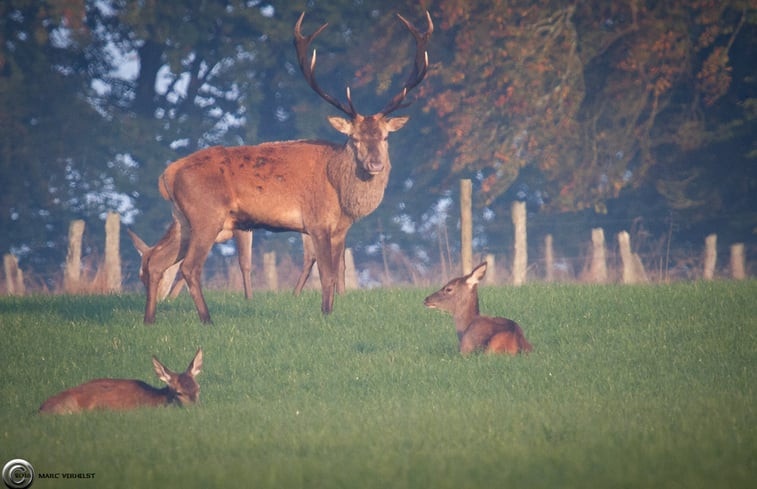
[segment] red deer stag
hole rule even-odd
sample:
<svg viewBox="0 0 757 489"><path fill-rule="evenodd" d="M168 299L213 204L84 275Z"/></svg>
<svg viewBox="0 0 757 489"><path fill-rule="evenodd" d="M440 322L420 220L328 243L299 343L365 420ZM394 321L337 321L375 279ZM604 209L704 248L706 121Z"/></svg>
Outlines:
<svg viewBox="0 0 757 489"><path fill-rule="evenodd" d="M321 280L323 313L331 313L347 233L352 223L375 210L382 200L391 167L388 151L387 135L403 127L409 117L387 117L391 112L406 106L404 100L408 92L424 80L428 67L427 45L433 30L433 24L427 11L428 30L424 34L402 16L397 16L415 38L416 50L413 68L403 87L379 113L367 116L359 114L354 107L347 87L347 104L324 92L315 80L315 50L309 62L307 52L311 43L329 24L324 24L308 37L301 34L302 13L294 28L294 41L299 64L306 81L318 95L348 116L328 118L334 128L348 137L345 144L304 140L264 143L254 146L206 148L174 162L164 171L164 187L173 206L174 224L156 246L146 263L143 259L142 273L147 292L144 323L154 323L158 286L166 269L178 262L201 321L210 323L211 319L201 288L201 277L203 265L213 244L219 240L228 238L233 231L260 228L278 231L293 231L307 234L312 242Z"/></svg>
<svg viewBox="0 0 757 489"><path fill-rule="evenodd" d="M490 353L506 353L514 355L520 352L532 352L532 347L525 338L521 327L515 322L509 319L501 317L480 316L477 289L477 285L484 276L487 268L487 262L482 262L470 274L451 280L438 291L424 299L425 307L438 309L452 313L459 341L460 352L465 355L480 350Z"/></svg>
<svg viewBox="0 0 757 489"><path fill-rule="evenodd" d="M198 401L200 388L194 378L201 372L203 359L202 348L198 350L185 372L175 373L168 369L154 356L152 361L156 374L167 386L161 389L156 388L139 380L125 379L96 379L61 392L47 399L39 408L39 412L45 414L69 414L99 409L110 410L127 410L142 407L154 407L168 405L186 406Z"/></svg>

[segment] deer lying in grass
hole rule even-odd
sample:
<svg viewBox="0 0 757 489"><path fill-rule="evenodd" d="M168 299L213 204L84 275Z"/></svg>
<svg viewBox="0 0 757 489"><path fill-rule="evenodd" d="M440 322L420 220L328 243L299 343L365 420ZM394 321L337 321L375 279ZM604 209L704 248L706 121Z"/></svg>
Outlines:
<svg viewBox="0 0 757 489"><path fill-rule="evenodd" d="M403 87L379 113L363 116L353 106L348 87L346 105L323 91L317 83L314 73L316 58L315 54L308 60L307 49L327 23L308 36L301 35L302 14L294 27L295 45L300 68L310 87L325 100L346 114L348 118L330 117L329 123L348 138L343 144L309 140L264 143L254 146L205 148L176 161L165 170L161 190L173 205L174 225L156 245L147 262L143 261L142 279L147 288L144 323L154 323L159 283L168 268L182 260L180 268L202 322L211 323L211 318L201 288L202 268L213 243L227 239L234 230L264 229L305 233L311 239L321 281L323 313L331 313L348 230L355 221L373 212L382 201L391 166L388 150L388 135L406 125L407 117L387 117L404 105L406 94L423 80L428 70L427 44L434 27L427 12L428 30L423 34L402 16L398 17L415 39L416 49L413 68Z"/></svg>
<svg viewBox="0 0 757 489"><path fill-rule="evenodd" d="M99 409L110 410L127 410L143 407L154 407L168 405L186 406L195 403L199 397L200 387L194 378L201 372L203 360L202 350L200 348L184 373L174 373L163 365L156 357L151 358L157 377L168 385L160 389L138 380L126 379L96 379L61 392L47 399L39 409L39 413L54 414L69 414Z"/></svg>
<svg viewBox="0 0 757 489"><path fill-rule="evenodd" d="M427 297L423 302L426 307L442 310L451 313L454 319L461 353L466 354L476 351L483 351L487 353L505 353L514 355L520 352L532 352L532 347L525 338L521 327L515 322L507 318L486 316L480 315L477 289L477 285L486 273L487 263L482 261L470 274L451 280L438 291Z"/></svg>

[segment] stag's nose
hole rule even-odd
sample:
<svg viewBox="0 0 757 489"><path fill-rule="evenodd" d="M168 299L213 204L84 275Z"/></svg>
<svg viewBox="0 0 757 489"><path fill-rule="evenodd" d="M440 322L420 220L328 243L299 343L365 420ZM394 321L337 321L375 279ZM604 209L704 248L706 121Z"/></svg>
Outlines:
<svg viewBox="0 0 757 489"><path fill-rule="evenodd" d="M384 170L384 163L379 160L374 161L368 161L365 167L366 171L372 175L378 174Z"/></svg>

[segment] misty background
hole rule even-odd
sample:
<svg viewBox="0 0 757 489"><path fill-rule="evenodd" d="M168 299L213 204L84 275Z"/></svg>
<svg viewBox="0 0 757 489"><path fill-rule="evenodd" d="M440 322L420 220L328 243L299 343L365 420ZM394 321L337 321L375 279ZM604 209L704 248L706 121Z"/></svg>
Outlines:
<svg viewBox="0 0 757 489"><path fill-rule="evenodd" d="M104 243L104 216L111 209L150 244L158 240L171 221L170 206L159 194L156 180L167 164L202 147L304 138L344 140L324 119L336 111L309 88L298 70L291 32L299 14L305 10L304 34L330 23L316 41L319 84L342 100L348 84L357 110L366 115L378 111L401 86L412 65L413 39L395 17L398 12L420 26L428 9L436 26L429 46L430 74L408 97L412 104L395 115L410 115L410 123L390 137L392 175L382 206L352 227L346 239L366 285L380 280L379 271L390 267L396 280L407 282L438 268L439 261L459 255L458 180L474 181L474 256L490 253L506 258L512 251L511 203L525 200L528 212L529 254L537 263L545 234L553 234L558 265L577 277L586 263L592 228L603 227L610 247L618 230L630 231L633 246L648 267L678 278L695 278L706 235L716 233L723 253L732 242L745 243L748 261L757 246L757 157L755 116L757 112L757 4L753 1L467 1L453 0L409 2L366 0L299 1L5 0L0 10L0 251L16 255L33 289L56 290L61 282L70 220L85 219L84 254L100 254ZM302 247L298 234L255 232L255 261L266 250L298 262ZM206 265L207 272L235 266L233 244L216 246ZM125 280L136 284L139 257L123 234L122 240Z"/></svg>

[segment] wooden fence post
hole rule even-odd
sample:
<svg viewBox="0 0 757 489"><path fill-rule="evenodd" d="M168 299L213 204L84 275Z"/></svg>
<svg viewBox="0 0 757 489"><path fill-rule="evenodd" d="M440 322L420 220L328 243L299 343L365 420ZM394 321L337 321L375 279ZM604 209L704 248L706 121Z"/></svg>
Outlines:
<svg viewBox="0 0 757 489"><path fill-rule="evenodd" d="M526 282L527 268L527 247L526 224L526 202L514 201L511 208L512 219L514 227L514 243L513 276L513 285L521 285Z"/></svg>
<svg viewBox="0 0 757 489"><path fill-rule="evenodd" d="M463 275L469 274L473 267L472 260L472 183L470 179L462 179L460 182L460 194L461 238L461 266Z"/></svg>
<svg viewBox="0 0 757 489"><path fill-rule="evenodd" d="M275 250L270 252L265 252L263 255L263 269L268 289L274 291L278 290L278 276L276 266L276 254Z"/></svg>
<svg viewBox="0 0 757 489"><path fill-rule="evenodd" d="M22 271L18 266L18 260L13 254L5 254L3 258L7 295L25 295L25 288Z"/></svg>
<svg viewBox="0 0 757 489"><path fill-rule="evenodd" d="M104 260L105 276L105 290L109 293L116 293L121 292L122 273L121 268L120 251L120 217L118 213L114 212L108 212L105 225L105 230L106 234L105 241L105 256Z"/></svg>
<svg viewBox="0 0 757 489"><path fill-rule="evenodd" d="M544 239L545 259L545 281L550 282L554 281L554 258L553 241L553 237L551 234L547 234Z"/></svg>
<svg viewBox="0 0 757 489"><path fill-rule="evenodd" d="M594 228L592 231L592 258L590 270L591 281L595 283L605 283L607 280L607 268L606 263L605 240L604 233L602 228Z"/></svg>
<svg viewBox="0 0 757 489"><path fill-rule="evenodd" d="M617 235L623 267L623 283L628 284L640 283L648 281L644 268L639 256L635 253L631 252L629 232L623 231Z"/></svg>
<svg viewBox="0 0 757 489"><path fill-rule="evenodd" d="M346 248L344 252L345 268L345 290L353 290L359 287L358 283L358 279L355 267L353 254L351 248Z"/></svg>
<svg viewBox="0 0 757 489"><path fill-rule="evenodd" d="M744 243L736 243L731 246L730 251L730 265L732 278L736 280L742 280L746 278L745 267Z"/></svg>
<svg viewBox="0 0 757 489"><path fill-rule="evenodd" d="M706 280L713 280L717 258L717 234L709 234L705 240L705 250L704 265L703 278Z"/></svg>
<svg viewBox="0 0 757 489"><path fill-rule="evenodd" d="M84 220L75 220L70 223L68 239L68 248L64 273L64 292L69 293L78 293L81 289L81 266L82 240L85 224Z"/></svg>

